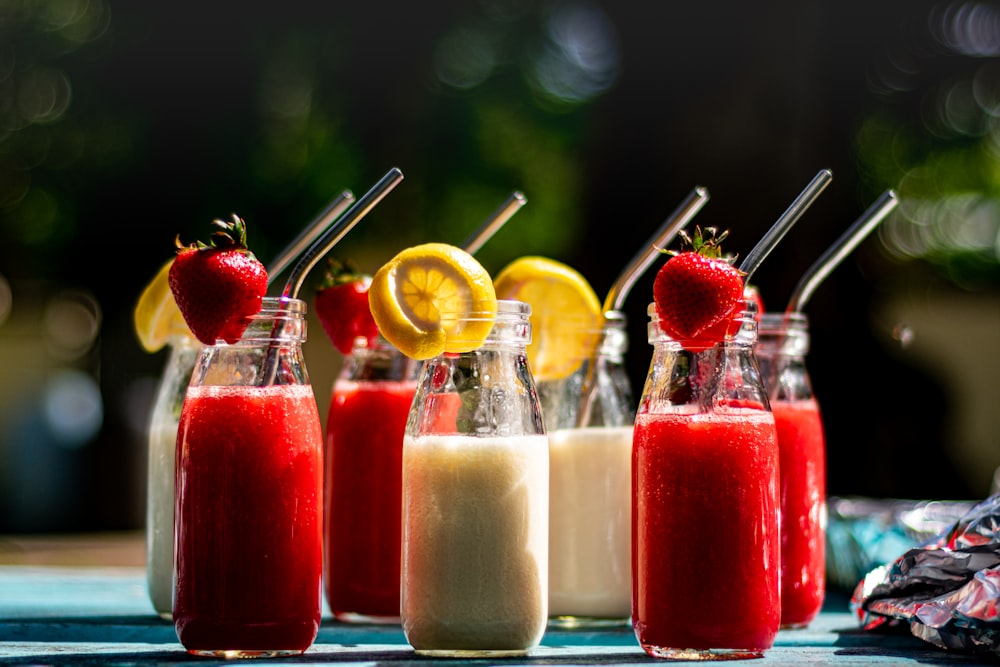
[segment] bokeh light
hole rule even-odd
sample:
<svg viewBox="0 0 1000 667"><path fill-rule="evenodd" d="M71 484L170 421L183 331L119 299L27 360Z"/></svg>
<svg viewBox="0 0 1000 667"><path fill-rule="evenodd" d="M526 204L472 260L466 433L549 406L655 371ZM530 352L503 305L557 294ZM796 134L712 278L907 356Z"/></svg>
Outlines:
<svg viewBox="0 0 1000 667"><path fill-rule="evenodd" d="M66 369L54 373L46 386L43 398L43 411L45 422L56 445L73 449L84 446L92 440L100 430L103 419L103 401L100 389L93 377L80 371Z"/></svg>

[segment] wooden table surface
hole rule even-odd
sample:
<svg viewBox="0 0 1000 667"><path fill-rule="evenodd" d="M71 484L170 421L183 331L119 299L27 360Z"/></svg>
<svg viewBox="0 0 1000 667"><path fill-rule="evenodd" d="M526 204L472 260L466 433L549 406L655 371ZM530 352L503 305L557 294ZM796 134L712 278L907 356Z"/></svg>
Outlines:
<svg viewBox="0 0 1000 667"><path fill-rule="evenodd" d="M148 600L145 581L143 535L135 533L55 536L0 536L0 665L135 665L222 664L226 662L189 656L178 643L172 624L157 617ZM647 665L661 661L649 657L640 649L630 628L590 631L549 630L536 650L524 657L493 660L432 659L414 654L399 626L356 625L340 623L325 615L315 644L301 657L261 659L268 664L303 664L336 663L359 666L461 665ZM780 631L774 647L762 659L750 661L753 665L1000 665L1000 660L992 655L975 656L944 651L915 638L905 631L867 632L860 630L842 595L831 595L822 615L806 630Z"/></svg>

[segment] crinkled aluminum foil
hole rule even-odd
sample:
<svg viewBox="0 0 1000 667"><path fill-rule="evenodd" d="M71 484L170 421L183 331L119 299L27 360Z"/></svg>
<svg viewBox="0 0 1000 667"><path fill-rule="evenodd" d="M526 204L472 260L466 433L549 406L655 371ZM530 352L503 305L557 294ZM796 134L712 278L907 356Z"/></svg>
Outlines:
<svg viewBox="0 0 1000 667"><path fill-rule="evenodd" d="M948 529L922 546L910 549L894 561L870 571L858 584L851 599L851 607L864 629L873 629L888 624L908 624L912 634L938 647L979 653L988 652L1000 654L1000 532L1000 495L994 495L975 505Z"/></svg>

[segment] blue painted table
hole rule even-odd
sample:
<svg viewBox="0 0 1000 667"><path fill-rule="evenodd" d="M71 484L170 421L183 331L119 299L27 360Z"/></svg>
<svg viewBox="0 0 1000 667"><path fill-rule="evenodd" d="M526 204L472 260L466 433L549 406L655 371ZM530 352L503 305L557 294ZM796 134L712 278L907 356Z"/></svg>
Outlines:
<svg viewBox="0 0 1000 667"><path fill-rule="evenodd" d="M155 615L147 597L144 573L142 567L47 567L23 565L0 565L0 665L174 665L183 663L220 664L224 662L187 655L178 642L172 625ZM304 655L291 658L260 660L264 664L303 664L332 663L392 666L446 664L450 666L495 664L514 665L619 665L660 663L642 653L630 628L595 631L549 630L539 647L528 656L499 660L436 660L414 654L398 626L346 625L325 617L315 644ZM1000 660L945 652L902 632L863 633L839 598L807 630L781 631L774 647L762 659L749 661L753 665L999 665Z"/></svg>

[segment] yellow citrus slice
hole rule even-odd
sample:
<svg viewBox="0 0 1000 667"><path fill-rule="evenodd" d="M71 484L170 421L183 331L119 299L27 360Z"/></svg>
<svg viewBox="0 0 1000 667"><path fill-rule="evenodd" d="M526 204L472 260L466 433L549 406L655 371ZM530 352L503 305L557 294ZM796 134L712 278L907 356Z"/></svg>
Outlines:
<svg viewBox="0 0 1000 667"><path fill-rule="evenodd" d="M133 314L134 327L140 343L147 352L154 353L163 348L172 336L182 335L192 337L169 288L168 275L173 258L162 266L152 280L141 293Z"/></svg>
<svg viewBox="0 0 1000 667"><path fill-rule="evenodd" d="M492 319L497 309L494 287L489 273L468 253L457 247L442 243L427 243L404 249L375 273L368 291L370 309L381 334L404 354L416 360L428 359L445 352L457 353L473 350L481 346L492 328ZM478 313L475 320L462 319L470 313Z"/></svg>
<svg viewBox="0 0 1000 667"><path fill-rule="evenodd" d="M558 261L539 256L526 256L513 261L498 274L494 282L497 298L521 300L530 304L532 311L530 318L532 341L527 348L528 361L535 379L540 381L561 379L570 375L593 353L598 340L602 317L602 307L592 287L578 271Z"/></svg>

